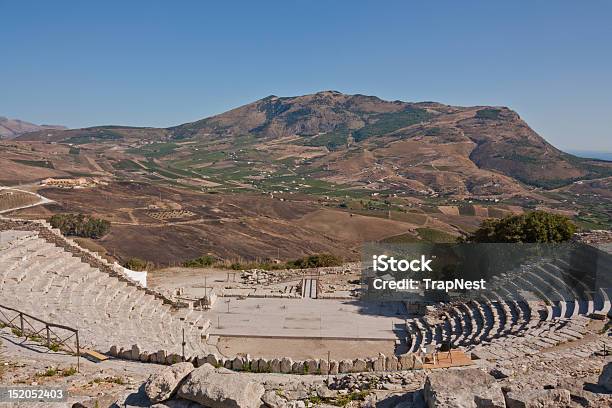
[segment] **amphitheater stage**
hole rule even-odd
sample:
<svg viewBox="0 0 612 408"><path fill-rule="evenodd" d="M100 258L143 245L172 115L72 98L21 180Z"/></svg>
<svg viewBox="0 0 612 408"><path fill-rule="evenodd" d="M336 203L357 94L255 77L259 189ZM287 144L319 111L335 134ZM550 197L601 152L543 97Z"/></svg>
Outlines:
<svg viewBox="0 0 612 408"><path fill-rule="evenodd" d="M309 299L249 298L242 299L232 298L220 298L206 316L211 322L210 334L218 336L249 337L363 340L393 340L398 339L393 327L403 322L407 315L404 305L399 302L363 302L355 300Z"/></svg>

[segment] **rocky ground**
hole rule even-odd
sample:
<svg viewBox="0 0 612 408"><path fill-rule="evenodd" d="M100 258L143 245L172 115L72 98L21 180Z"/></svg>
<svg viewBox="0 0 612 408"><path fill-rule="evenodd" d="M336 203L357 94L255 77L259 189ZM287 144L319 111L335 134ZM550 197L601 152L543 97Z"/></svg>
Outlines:
<svg viewBox="0 0 612 408"><path fill-rule="evenodd" d="M66 403L9 404L0 402L0 407L31 406L40 407L46 405L56 408L64 406L70 407L75 403L82 403L93 408L98 400L98 407L109 406L119 399L132 400L138 395L138 389L150 374L162 368L162 366L119 360L109 360L102 363L97 363L81 358L78 373L76 357L61 352L53 352L32 342L24 342L23 337L16 337L9 329L5 328L0 331L0 384L5 387L45 387L64 388L69 396Z"/></svg>
<svg viewBox="0 0 612 408"><path fill-rule="evenodd" d="M154 406L158 408L194 407L269 407L274 408L293 407L297 408L334 406L399 408L422 407L479 407L500 408L531 407L609 407L612 403L612 357L596 350L587 358L572 356L571 350L559 350L538 355L495 363L479 360L476 368L460 368L449 370L426 370L360 373L332 376L235 372L205 364L197 369L189 362L166 366L110 359L99 364L81 358L80 372L75 372L76 357L37 348L31 343L20 344L23 340L4 328L0 333L0 381L1 385L52 387L65 387L71 395L66 403L32 404L10 405L5 403L0 406L101 407L135 407Z"/></svg>

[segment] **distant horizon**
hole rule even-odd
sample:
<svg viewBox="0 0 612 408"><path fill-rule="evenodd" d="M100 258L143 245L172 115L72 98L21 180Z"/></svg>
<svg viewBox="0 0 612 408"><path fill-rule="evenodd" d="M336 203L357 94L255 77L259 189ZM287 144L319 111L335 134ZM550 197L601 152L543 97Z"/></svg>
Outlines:
<svg viewBox="0 0 612 408"><path fill-rule="evenodd" d="M574 150L570 149L568 150L563 150L564 152L583 158L587 158L608 161L612 162L612 151L605 151L583 150Z"/></svg>
<svg viewBox="0 0 612 408"><path fill-rule="evenodd" d="M383 5L367 1L341 2L287 2L271 0L263 4L241 1L206 4L192 0L176 4L144 1L91 3L64 0L57 2L1 2L0 11L4 18L0 31L0 56L11 64L0 64L0 115L40 124L64 125L73 128L118 124L126 126L168 127L212 116L269 95L295 96L333 88L349 94L374 95L386 100L423 101L430 100L457 106L506 106L517 112L540 135L562 151L571 149L612 151L612 94L612 54L603 52L612 40L612 3L596 0L587 4L563 1L550 4L520 0L508 3L494 3L482 0L466 4L454 2L416 3L390 0Z"/></svg>

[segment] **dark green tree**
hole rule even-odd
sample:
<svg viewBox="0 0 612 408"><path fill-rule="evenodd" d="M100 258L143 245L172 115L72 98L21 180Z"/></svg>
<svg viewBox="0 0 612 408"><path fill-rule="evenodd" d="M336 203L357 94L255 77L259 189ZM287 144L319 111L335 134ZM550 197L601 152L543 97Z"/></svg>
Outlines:
<svg viewBox="0 0 612 408"><path fill-rule="evenodd" d="M151 269L153 268L153 264L149 262L139 258L130 258L124 265L125 267L134 271L142 271L146 270Z"/></svg>
<svg viewBox="0 0 612 408"><path fill-rule="evenodd" d="M110 223L109 221L80 214L55 214L49 220L50 224L55 228L59 228L63 235L97 239L102 237L110 231Z"/></svg>
<svg viewBox="0 0 612 408"><path fill-rule="evenodd" d="M464 240L468 242L487 243L548 243L552 242L556 243L569 240L576 231L576 225L567 217L542 211L536 211L518 215L510 216L500 219L488 219L483 222L480 227Z"/></svg>

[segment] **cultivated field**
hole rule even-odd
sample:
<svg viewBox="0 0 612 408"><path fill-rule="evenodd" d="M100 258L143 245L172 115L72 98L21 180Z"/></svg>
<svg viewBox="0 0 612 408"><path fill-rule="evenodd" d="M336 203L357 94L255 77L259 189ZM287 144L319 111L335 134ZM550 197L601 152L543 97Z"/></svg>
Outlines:
<svg viewBox="0 0 612 408"><path fill-rule="evenodd" d="M223 193L213 194L139 182L116 182L89 189L76 190L53 188L40 188L40 194L53 200L55 204L18 211L13 215L29 218L48 218L52 213L80 212L107 219L112 223L111 233L96 242L123 263L132 257L138 257L160 265L175 265L208 253L228 261L262 260L279 258L286 260L314 253L331 252L347 260L357 259L362 242L382 240L389 237L408 234L417 235L426 228L452 236L459 234L456 228L438 219L443 213L406 212L396 205L391 213L371 206L353 210L332 199L327 200L305 195L291 195L273 196L255 193Z"/></svg>
<svg viewBox="0 0 612 408"><path fill-rule="evenodd" d="M29 206L37 203L41 201L40 198L33 194L26 192L14 190L6 189L2 189L0 192L0 211L5 211L14 208Z"/></svg>

